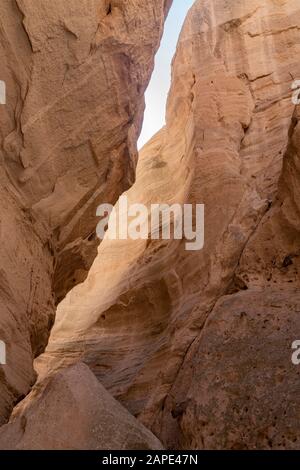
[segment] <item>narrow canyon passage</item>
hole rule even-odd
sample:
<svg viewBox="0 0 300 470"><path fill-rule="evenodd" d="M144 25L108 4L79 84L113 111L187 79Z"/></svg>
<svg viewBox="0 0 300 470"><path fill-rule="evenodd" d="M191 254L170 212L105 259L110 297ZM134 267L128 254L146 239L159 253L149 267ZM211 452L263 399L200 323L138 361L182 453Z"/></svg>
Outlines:
<svg viewBox="0 0 300 470"><path fill-rule="evenodd" d="M177 45L180 33L182 29L184 21L190 8L193 4L195 0L173 0L169 13L165 22L161 43L155 58L155 64L149 85L145 94L145 100L146 106L145 110L142 130L138 142L138 148L141 149L165 124L167 99L171 85L171 81L172 61L175 55Z"/></svg>
<svg viewBox="0 0 300 470"><path fill-rule="evenodd" d="M6 86L6 102L0 108L1 204L1 255L2 263L0 289L1 312L0 317L1 340L6 344L7 362L0 369L0 425L7 421L14 405L27 395L36 378L32 360L45 349L55 316L55 304L64 297L67 291L85 278L97 252L98 241L95 235L97 206L103 202L115 203L119 195L134 182L137 157L137 140L142 122L144 103L144 93L152 73L155 54L159 46L164 23L171 1L160 0L127 2L100 0L80 1L0 0L0 30L1 80ZM135 28L129 27L135 21Z"/></svg>
<svg viewBox="0 0 300 470"><path fill-rule="evenodd" d="M94 103L93 112L70 136L61 135L61 152L78 156L78 169L73 165L57 178L53 191L33 203L35 217L47 211L47 222L41 218L41 229L47 249L44 269L52 272L58 306L53 327L53 304L43 346L52 327L46 350L34 360L38 380L28 395L34 374L24 384L26 398L16 406L9 423L0 428L0 447L96 448L103 433L106 440L99 445L177 449L300 449L300 370L291 360L291 346L300 336L300 149L299 106L292 97L295 80L300 77L299 40L300 7L298 0L196 0L186 16L172 64L172 77L165 115L153 120L152 104L140 142L145 141L150 127L155 133L140 151L136 171L137 145L144 108L144 94L152 71L169 3L156 0L137 10L139 2L110 2L109 14L104 9L87 38L76 15L69 20L66 6L57 14L66 17L61 34L67 35L67 74L64 61L60 73L71 86L82 72L91 94L89 105L95 101L100 84L93 88L95 68L105 78L102 88L111 90L101 106ZM113 239L111 224L98 248L95 233L97 205L104 202L120 207L119 195L126 196L129 204L145 205L151 218L154 204L205 205L204 248L193 251L186 250L186 239L131 239ZM19 154L25 168L20 170L22 194L33 195L33 182L26 192L27 176L43 184L42 166L53 164L37 160L26 166L26 144ZM30 22L30 12L23 12L23 24L36 50L42 47L45 30ZM35 344L32 331L38 323L40 306L19 335ZM123 426L131 430L129 442L112 440L118 425L118 412ZM70 103L66 101L43 109L49 123L53 106L59 106L59 116ZM92 415L94 399L98 410L112 410L111 416ZM101 194L95 193L91 175L102 182ZM145 100L155 99L155 85L150 84ZM70 438L68 431L78 421L84 425ZM23 132L36 125L36 119L25 121ZM134 18L140 29L133 33L128 26ZM17 143L11 135L5 148L7 161L11 142ZM65 437L55 435L57 418ZM82 197L64 208L73 193ZM87 89L75 98L85 104ZM55 267L51 267L51 249L55 251ZM91 157L88 169L85 165L87 148ZM103 156L110 156L104 173ZM169 19L180 4L175 1ZM113 422L108 432L103 421ZM54 229L50 239L46 233L50 226ZM52 145L50 161L57 155ZM90 437L99 424L101 432ZM160 118L164 126L156 132ZM91 120L97 128L90 131ZM47 421L47 429L39 424Z"/></svg>

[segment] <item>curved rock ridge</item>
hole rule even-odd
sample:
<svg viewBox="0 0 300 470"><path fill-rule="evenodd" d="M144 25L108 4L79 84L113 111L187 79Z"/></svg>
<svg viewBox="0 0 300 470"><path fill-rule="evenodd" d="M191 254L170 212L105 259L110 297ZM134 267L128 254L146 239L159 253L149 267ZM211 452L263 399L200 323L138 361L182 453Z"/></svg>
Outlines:
<svg viewBox="0 0 300 470"><path fill-rule="evenodd" d="M5 450L139 450L143 449L162 450L162 446L158 439L112 397L97 380L86 365L79 363L57 374L41 389L33 389L34 398L24 412L19 415L17 407L9 424L3 426L0 430L0 449Z"/></svg>
<svg viewBox="0 0 300 470"><path fill-rule="evenodd" d="M166 126L141 150L135 185L126 193L130 202L149 203L205 203L205 247L200 252L185 251L185 241L104 240L85 282L72 290L59 306L55 323L46 352L36 362L41 378L80 359L88 364L100 380L127 408L156 433L168 448L300 448L299 435L298 370L291 365L291 342L300 333L297 315L299 309L300 197L298 108L293 105L291 87L293 80L300 76L299 43L300 6L298 0L242 0L231 2L224 0L200 0L195 2L185 22L173 64L172 85L168 101ZM295 414L293 433L284 419L283 395L288 415Z"/></svg>
<svg viewBox="0 0 300 470"><path fill-rule="evenodd" d="M50 0L2 0L0 7L0 53L1 59L0 80L6 83L6 105L0 105L1 211L0 338L6 343L8 364L0 370L0 425L8 417L13 403L27 392L35 376L31 360L44 350L55 315L55 305L69 289L84 279L97 252L95 208L103 201L115 203L119 195L134 183L137 157L136 145L141 126L144 107L144 93L154 66L154 55L159 45L165 18L172 0L86 0Z"/></svg>

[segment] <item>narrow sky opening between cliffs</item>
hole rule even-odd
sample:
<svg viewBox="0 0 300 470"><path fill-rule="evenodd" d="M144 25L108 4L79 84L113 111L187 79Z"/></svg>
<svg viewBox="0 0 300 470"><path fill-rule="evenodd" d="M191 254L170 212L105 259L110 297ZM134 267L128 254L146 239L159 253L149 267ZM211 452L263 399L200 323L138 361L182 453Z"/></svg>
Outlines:
<svg viewBox="0 0 300 470"><path fill-rule="evenodd" d="M163 36L160 47L155 60L155 66L153 74L145 96L146 102L146 107L142 132L138 144L139 149L159 130L165 125L165 111L167 98L171 83L171 63L176 50L178 39L189 8L193 5L194 0L173 0L173 4L167 19Z"/></svg>

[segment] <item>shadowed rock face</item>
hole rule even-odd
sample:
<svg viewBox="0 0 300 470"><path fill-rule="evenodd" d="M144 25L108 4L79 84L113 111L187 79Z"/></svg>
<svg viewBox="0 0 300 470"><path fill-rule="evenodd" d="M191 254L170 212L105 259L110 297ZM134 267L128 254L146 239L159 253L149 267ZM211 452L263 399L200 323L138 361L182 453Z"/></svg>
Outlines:
<svg viewBox="0 0 300 470"><path fill-rule="evenodd" d="M71 287L84 279L97 252L97 243L95 235L97 205L103 201L115 203L119 195L134 182L137 157L136 143L140 130L144 106L144 92L154 65L154 54L158 47L165 17L171 2L163 0L111 0L73 0L69 2L62 0L0 0L0 34L1 80L5 81L7 90L6 105L0 105L0 210L1 214L0 325L1 339L7 343L8 365L1 370L0 387L0 424L8 417L13 402L26 393L34 377L32 358L43 351L54 319L55 305Z"/></svg>
<svg viewBox="0 0 300 470"><path fill-rule="evenodd" d="M300 335L297 314L300 310L299 297L300 212L299 137L298 111L291 101L292 77L300 77L299 52L299 32L300 10L298 0L256 0L250 1L198 0L190 12L182 32L173 66L172 85L168 102L166 126L141 150L136 182L127 193L130 202L155 203L205 203L205 248L198 252L186 252L185 241L104 241L85 282L72 290L58 307L57 317L46 352L36 361L41 378L82 358L109 390L162 439L168 447L191 448L299 448L297 371L291 367L291 341ZM283 417L282 399L285 394L292 405L286 411L288 416L295 410L294 431L290 433ZM260 379L268 373L268 381ZM266 347L258 347L265 341Z"/></svg>
<svg viewBox="0 0 300 470"><path fill-rule="evenodd" d="M10 423L2 427L0 431L0 449L11 450L133 450L148 449L159 450L163 448L158 439L112 397L97 380L86 365L80 363L59 373L46 384L43 389L34 388L31 394L34 398L24 412L18 417L18 409L16 409Z"/></svg>

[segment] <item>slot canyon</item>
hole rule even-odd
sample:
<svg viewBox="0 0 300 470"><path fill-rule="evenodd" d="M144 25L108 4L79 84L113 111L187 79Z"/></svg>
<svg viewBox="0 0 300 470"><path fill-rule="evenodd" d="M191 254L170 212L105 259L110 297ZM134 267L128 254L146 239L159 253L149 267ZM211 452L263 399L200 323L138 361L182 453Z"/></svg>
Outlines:
<svg viewBox="0 0 300 470"><path fill-rule="evenodd" d="M6 104L0 106L0 242L0 339L6 343L7 364L0 366L0 449L77 449L300 450L300 367L292 363L292 343L300 338L300 108L292 98L294 81L300 78L300 7L299 0L196 0L186 16L173 61L171 85L167 101L165 125L138 151L137 143L142 129L146 93L172 0L0 0L0 79L6 83ZM123 194L131 204L142 204L150 210L151 204L205 204L204 245L200 251L187 251L185 239L97 239L97 208L102 203L116 205Z"/></svg>

